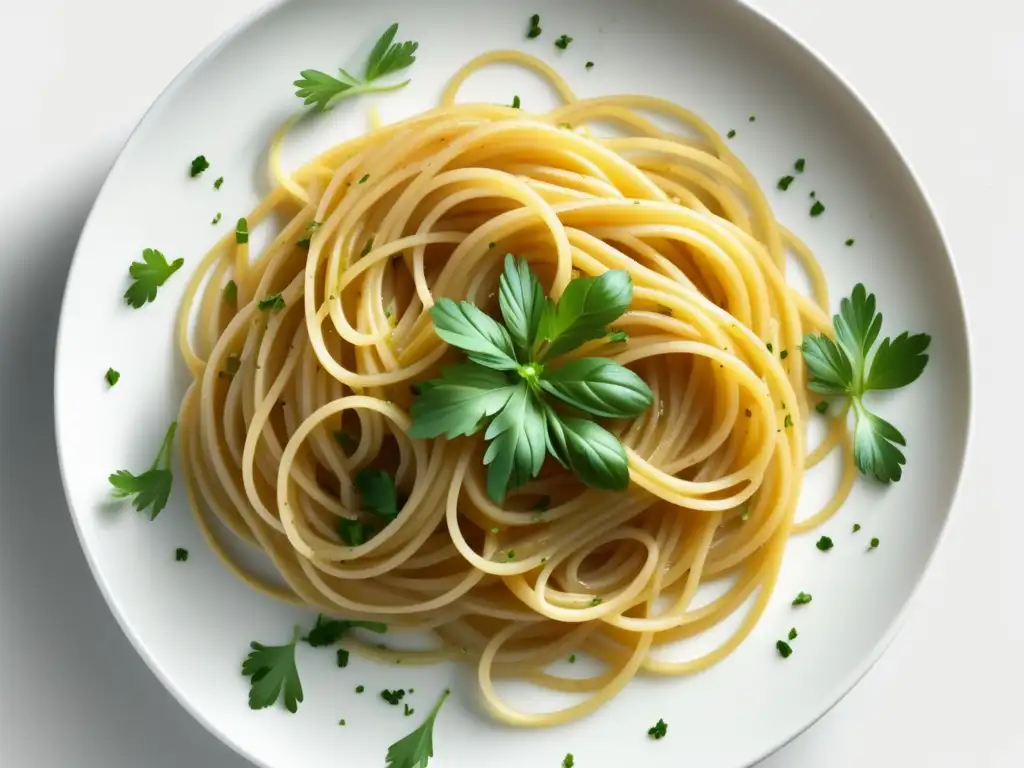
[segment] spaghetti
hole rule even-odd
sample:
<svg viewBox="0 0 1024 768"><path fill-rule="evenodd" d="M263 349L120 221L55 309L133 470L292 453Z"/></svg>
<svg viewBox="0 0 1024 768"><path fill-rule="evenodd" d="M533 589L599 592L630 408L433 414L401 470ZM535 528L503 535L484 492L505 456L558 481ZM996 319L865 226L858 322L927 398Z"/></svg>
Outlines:
<svg viewBox="0 0 1024 768"><path fill-rule="evenodd" d="M334 613L429 630L440 640L437 650L400 653L403 664L467 657L476 661L486 708L502 722L526 726L549 725L584 715L611 698L637 674L683 675L706 668L728 655L749 634L770 599L788 536L823 521L841 505L855 476L844 418L834 418L824 442L808 454L804 438L809 409L800 345L803 335L829 328L827 287L813 255L775 217L753 177L705 121L675 104L643 95L577 99L564 81L544 63L519 52L499 51L476 58L454 75L437 108L336 146L288 176L276 156L288 124L276 136L270 163L278 185L247 217L248 229L284 222L270 244L255 256L231 235L216 243L190 281L177 325L180 350L194 378L180 409L181 452L191 506L208 541L240 577L275 597ZM555 299L573 277L621 268L633 277L633 304L615 326L629 333L626 342L590 341L579 353L610 357L641 375L654 393L654 407L631 422L610 425L627 448L631 485L626 493L597 492L552 466L497 505L486 495L480 438L410 440L412 386L435 375L450 351L434 332L427 311L441 295L492 309L504 253L525 258ZM545 115L497 105L455 103L460 86L473 71L498 61L518 63L546 75L564 103ZM338 535L338 521L364 517L352 477L369 465L390 470L404 499L397 518L364 543L348 546ZM833 499L810 520L794 521L804 472L837 446L847 455L843 477ZM504 676L585 695L573 706L549 713L521 712L499 697L493 682ZM709 630L752 600L737 630L715 650L686 662L659 661L651 650ZM279 583L255 575L227 554L217 522L266 553L282 577ZM605 671L590 678L561 678L545 668L571 651L585 651L605 663ZM812 299L793 290L786 282L786 252L794 253L812 279ZM727 587L708 604L695 605L697 588L719 580ZM685 126L686 135L655 126L648 112ZM367 655L394 659L396 653L360 645ZM598 125L613 125L615 136L598 137Z"/></svg>

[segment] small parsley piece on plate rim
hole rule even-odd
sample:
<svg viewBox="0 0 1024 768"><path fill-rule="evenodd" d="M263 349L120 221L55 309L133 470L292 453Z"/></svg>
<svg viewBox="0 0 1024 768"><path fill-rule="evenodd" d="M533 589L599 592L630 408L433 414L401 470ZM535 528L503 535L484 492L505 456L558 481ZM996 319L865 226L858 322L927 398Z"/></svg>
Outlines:
<svg viewBox="0 0 1024 768"><path fill-rule="evenodd" d="M126 498L133 497L133 505L137 511L150 510L150 520L154 520L165 507L169 499L173 482L171 467L173 442L178 422L172 422L167 431L158 453L149 468L138 476L127 470L119 470L109 476L108 480L113 488L113 497L118 498Z"/></svg>
<svg viewBox="0 0 1024 768"><path fill-rule="evenodd" d="M112 387L117 384L120 378L121 374L113 368L108 368L107 372L105 373L104 378L108 385Z"/></svg>

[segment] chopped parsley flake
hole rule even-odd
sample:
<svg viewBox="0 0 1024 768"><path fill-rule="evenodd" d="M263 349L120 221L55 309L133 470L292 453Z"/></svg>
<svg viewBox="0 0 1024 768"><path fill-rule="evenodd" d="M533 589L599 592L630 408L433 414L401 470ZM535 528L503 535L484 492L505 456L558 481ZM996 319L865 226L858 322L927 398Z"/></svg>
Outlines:
<svg viewBox="0 0 1024 768"><path fill-rule="evenodd" d="M801 591L797 595L792 602L793 606L805 605L811 603L812 599L812 595L808 593Z"/></svg>
<svg viewBox="0 0 1024 768"><path fill-rule="evenodd" d="M108 368L108 369L104 377L109 386L112 387L118 383L120 376L119 372L112 368Z"/></svg>
<svg viewBox="0 0 1024 768"><path fill-rule="evenodd" d="M767 343L766 344L766 348L770 353L773 352L773 345L769 342Z"/></svg>
<svg viewBox="0 0 1024 768"><path fill-rule="evenodd" d="M362 184L366 182L369 178L371 176L367 173L359 180L358 184Z"/></svg>
<svg viewBox="0 0 1024 768"><path fill-rule="evenodd" d="M282 294L278 293L259 301L258 306L259 311L278 310L283 309L286 305L284 300Z"/></svg>
<svg viewBox="0 0 1024 768"><path fill-rule="evenodd" d="M804 158L798 158L794 164L794 168L798 173L802 173L804 171L806 162Z"/></svg>
<svg viewBox="0 0 1024 768"><path fill-rule="evenodd" d="M222 213L221 212L217 212L215 216L211 221L211 225L215 225L219 223L222 217Z"/></svg>
<svg viewBox="0 0 1024 768"><path fill-rule="evenodd" d="M567 753L565 757L562 762L562 768L574 768L574 758L571 753Z"/></svg>
<svg viewBox="0 0 1024 768"><path fill-rule="evenodd" d="M589 61L585 63L585 68L588 70L592 69L595 65L593 61Z"/></svg>
<svg viewBox="0 0 1024 768"><path fill-rule="evenodd" d="M871 539L870 544L870 548L872 549L876 549L879 545L880 541L877 537Z"/></svg>
<svg viewBox="0 0 1024 768"><path fill-rule="evenodd" d="M344 726L347 724L346 723L345 719L341 719L338 721L338 725L340 726Z"/></svg>
<svg viewBox="0 0 1024 768"><path fill-rule="evenodd" d="M820 414L824 414L828 411L829 405L828 401L822 400L815 406L815 410Z"/></svg>
<svg viewBox="0 0 1024 768"><path fill-rule="evenodd" d="M224 182L224 177L222 176L216 179L213 185L215 190L219 190Z"/></svg>
<svg viewBox="0 0 1024 768"><path fill-rule="evenodd" d="M575 654L571 654L568 660L570 664L571 663L575 663L576 661L576 656Z"/></svg>
<svg viewBox="0 0 1024 768"><path fill-rule="evenodd" d="M780 178L777 184L778 189L785 191L787 190L795 179L795 177L791 175L787 175Z"/></svg>
<svg viewBox="0 0 1024 768"><path fill-rule="evenodd" d="M189 554L188 550L180 547L175 549L175 560L178 562L184 562L188 560Z"/></svg>
<svg viewBox="0 0 1024 768"><path fill-rule="evenodd" d="M337 666L340 668L344 668L348 666L349 660L350 655L348 650L343 649L337 649Z"/></svg>
<svg viewBox="0 0 1024 768"><path fill-rule="evenodd" d="M566 50L573 41L573 38L564 34L555 40L555 46L562 50Z"/></svg>
<svg viewBox="0 0 1024 768"><path fill-rule="evenodd" d="M664 738L667 733L667 725L663 719L659 719L657 723L648 730L647 734L657 741Z"/></svg>
<svg viewBox="0 0 1024 768"><path fill-rule="evenodd" d="M852 247L856 241L852 238L850 238L845 241L845 245L848 247Z"/></svg>
<svg viewBox="0 0 1024 768"><path fill-rule="evenodd" d="M530 18L527 34L527 38L533 39L539 36L542 32L540 25L539 27L540 19L539 14L533 14Z"/></svg>
<svg viewBox="0 0 1024 768"><path fill-rule="evenodd" d="M597 596L592 599L591 603L591 607L595 607L600 605L603 601L603 598Z"/></svg>
<svg viewBox="0 0 1024 768"><path fill-rule="evenodd" d="M825 206L817 199L812 206L809 213L812 217L816 217L821 215L825 210Z"/></svg>
<svg viewBox="0 0 1024 768"><path fill-rule="evenodd" d="M204 155L199 155L191 161L190 174L191 177L197 177L209 168L209 163Z"/></svg>
<svg viewBox="0 0 1024 768"><path fill-rule="evenodd" d="M782 350L780 353L780 358L781 360L785 360L788 356L788 350Z"/></svg>
<svg viewBox="0 0 1024 768"><path fill-rule="evenodd" d="M790 413L787 413L784 420L784 428L789 428L793 426L793 421Z"/></svg>
<svg viewBox="0 0 1024 768"><path fill-rule="evenodd" d="M356 686L355 691L357 694L361 694L364 692L365 688L363 685L360 685Z"/></svg>
<svg viewBox="0 0 1024 768"><path fill-rule="evenodd" d="M827 536L821 536L817 542L816 547L821 551L826 551L830 550L834 546L833 542L831 538Z"/></svg>
<svg viewBox="0 0 1024 768"><path fill-rule="evenodd" d="M754 115L750 115L748 119L748 122L752 123L755 122L756 118L756 116Z"/></svg>
<svg viewBox="0 0 1024 768"><path fill-rule="evenodd" d="M861 525L858 523L854 523L852 527L852 532L855 533L859 532L861 529Z"/></svg>
<svg viewBox="0 0 1024 768"><path fill-rule="evenodd" d="M404 706L404 716L411 716L416 711L412 708L406 703Z"/></svg>
<svg viewBox="0 0 1024 768"><path fill-rule="evenodd" d="M797 638L798 636L797 630L795 628L791 628L788 634L788 639L791 641Z"/></svg>
<svg viewBox="0 0 1024 768"><path fill-rule="evenodd" d="M247 220L244 218L239 218L236 224L236 244L244 244L248 243L249 234Z"/></svg>
<svg viewBox="0 0 1024 768"><path fill-rule="evenodd" d="M380 692L381 698L393 706L397 706L405 696L405 692L404 689L398 689L393 691L385 689Z"/></svg>
<svg viewBox="0 0 1024 768"><path fill-rule="evenodd" d="M727 134L727 138L731 139L735 137L736 133L735 129L730 129Z"/></svg>
<svg viewBox="0 0 1024 768"><path fill-rule="evenodd" d="M776 648L779 654L783 658L788 658L792 653L792 648L786 641L780 640L776 644Z"/></svg>
<svg viewBox="0 0 1024 768"><path fill-rule="evenodd" d="M517 109L521 109L521 101L519 95L514 95L511 105L512 108Z"/></svg>

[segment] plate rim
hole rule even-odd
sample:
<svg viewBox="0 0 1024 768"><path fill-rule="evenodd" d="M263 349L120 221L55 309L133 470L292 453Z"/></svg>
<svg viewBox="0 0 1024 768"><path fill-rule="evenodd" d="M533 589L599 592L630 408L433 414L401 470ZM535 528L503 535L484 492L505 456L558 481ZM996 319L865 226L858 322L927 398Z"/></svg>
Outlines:
<svg viewBox="0 0 1024 768"><path fill-rule="evenodd" d="M778 34L820 68L873 122L916 190L949 264L954 290L960 309L964 334L964 353L967 365L964 444L943 523L916 579L911 585L907 597L882 636L858 664L827 697L827 704L820 712L792 733L781 738L756 757L747 767L754 766L789 744L816 724L849 694L882 657L903 628L919 598L922 585L934 569L937 556L948 538L951 521L961 502L965 471L975 443L975 370L971 325L960 272L946 233L930 196L913 166L885 123L858 90L814 47L787 26L748 0L729 0L729 5ZM86 544L82 525L69 493L59 422L56 417L61 390L60 367L61 350L71 322L66 311L68 297L66 277L62 295L54 351L54 426L57 462L68 511L90 572L111 614L135 651L173 699L203 728L241 757L259 768L275 768L218 727L190 701L133 629L125 616L118 608L110 587L101 575L91 550ZM196 55L172 78L140 116L120 147L109 167L79 235L68 270L68 279L81 255L82 247L113 174L139 130L153 111L176 93L204 63L216 56L241 34L293 0L269 0L230 26Z"/></svg>

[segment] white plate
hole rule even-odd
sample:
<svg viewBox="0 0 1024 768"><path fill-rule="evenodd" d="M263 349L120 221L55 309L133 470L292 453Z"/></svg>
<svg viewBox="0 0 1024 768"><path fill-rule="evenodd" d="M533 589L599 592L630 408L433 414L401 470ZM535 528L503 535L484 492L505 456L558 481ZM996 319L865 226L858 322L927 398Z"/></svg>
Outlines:
<svg viewBox="0 0 1024 768"><path fill-rule="evenodd" d="M567 0L543 11L544 37L528 42L523 35L533 6L498 0L327 2L298 0L271 8L227 37L187 68L146 115L113 168L84 230L67 285L57 348L56 387L57 438L66 492L81 541L99 585L126 633L165 685L205 726L255 763L275 768L383 765L386 747L420 719L403 717L375 695L382 687L415 686L414 704L423 713L443 684L454 683L455 694L438 720L432 766L556 766L570 750L581 768L617 765L728 767L748 765L786 742L830 708L883 652L940 538L959 479L968 433L970 377L964 313L949 255L927 202L903 160L875 119L834 73L785 33L744 5L718 0ZM837 298L861 280L877 293L889 333L907 328L932 333L931 361L921 381L879 405L909 438L908 467L902 483L884 490L860 480L847 506L821 530L837 542L826 556L814 549L816 533L791 540L775 598L752 636L728 660L695 678L636 680L609 706L579 723L555 729L520 732L494 724L475 709L473 675L454 668L383 668L362 661L338 671L330 654L299 648L306 700L296 716L280 708L251 712L239 667L250 640L284 641L293 622L312 618L256 594L232 577L204 546L179 487L155 524L110 500L106 476L117 468L146 466L178 406L187 379L172 341L172 320L186 280L171 279L155 303L137 312L123 305L127 265L149 246L193 266L218 235L266 193L265 152L270 132L298 106L291 83L301 68L357 67L378 33L391 21L401 22L400 38L421 41L411 88L376 100L385 122L433 106L447 77L471 56L493 48L522 47L551 61L582 96L637 91L673 99L698 111L722 132L735 127L734 147L766 187L780 217L817 251ZM365 127L369 98L341 106L289 141L284 160L291 164ZM537 108L551 97L534 80L510 69L494 69L469 81L469 97L507 103L515 93ZM797 157L807 157L807 170L786 194L773 189ZM781 662L773 645L796 622L800 635L793 657ZM202 152L214 163L199 184L187 178L188 162ZM814 604L795 618L788 601L801 589L814 592ZM669 737L656 743L644 734L660 716L670 723ZM813 475L806 496L820 499L831 478ZM808 217L811 188L828 208L820 218ZM122 371L121 382L109 392L102 375L109 365ZM557 52L551 41L564 32L576 38L569 51ZM179 545L192 551L187 565L173 562ZM881 538L879 550L864 552L870 536ZM227 180L218 192L209 183L220 174ZM864 527L858 538L849 533L854 520ZM225 213L220 226L210 226L216 211ZM369 690L360 698L352 690L361 682Z"/></svg>

